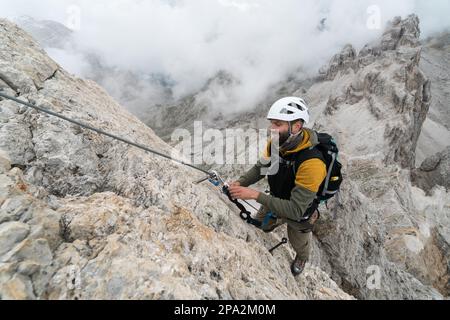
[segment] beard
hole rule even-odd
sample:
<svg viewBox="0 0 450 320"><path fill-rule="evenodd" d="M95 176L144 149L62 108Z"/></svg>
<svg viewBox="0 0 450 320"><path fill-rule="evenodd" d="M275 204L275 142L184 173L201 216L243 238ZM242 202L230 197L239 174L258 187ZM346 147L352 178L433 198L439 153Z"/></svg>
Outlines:
<svg viewBox="0 0 450 320"><path fill-rule="evenodd" d="M269 129L269 133L273 141L277 141L278 139L278 144L280 147L288 140L290 136L288 132L271 132Z"/></svg>
<svg viewBox="0 0 450 320"><path fill-rule="evenodd" d="M280 147L283 146L284 143L288 140L290 136L288 132L281 132L283 133L279 133L279 143Z"/></svg>

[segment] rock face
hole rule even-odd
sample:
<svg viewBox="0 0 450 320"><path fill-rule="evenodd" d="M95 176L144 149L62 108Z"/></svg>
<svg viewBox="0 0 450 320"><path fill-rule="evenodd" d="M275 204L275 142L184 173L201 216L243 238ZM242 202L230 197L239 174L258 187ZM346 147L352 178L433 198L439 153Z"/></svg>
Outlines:
<svg viewBox="0 0 450 320"><path fill-rule="evenodd" d="M304 273L296 280L290 274L289 265L294 253L288 245L271 255L266 250L280 241L286 230L282 227L272 234L264 234L241 222L234 207L209 184L192 185L201 176L197 172L7 101L0 101L0 272L0 297L15 299L29 298L50 299L124 298L293 299L439 299L449 296L450 245L450 198L446 189L448 152L439 153L424 162L418 172L415 163L419 137L432 101L432 84L420 68L422 53L418 18L413 15L403 19L397 18L392 21L378 43L369 44L358 51L349 44L326 65L308 89L283 84L283 94L304 96L310 105L314 129L332 134L338 142L345 180L340 194L321 210L322 216L314 232L312 257ZM93 82L73 78L46 56L27 34L8 22L0 19L0 87L10 94L147 145L168 154L172 151L151 129L125 111ZM255 128L263 120L268 106L257 106L250 123L248 114L239 115L223 127ZM243 169L216 166L229 177L238 176ZM180 114L175 124L189 120L193 114ZM172 109L177 115L184 108Z"/></svg>
<svg viewBox="0 0 450 320"><path fill-rule="evenodd" d="M38 42L40 46L45 47L56 48L63 49L64 47L72 42L72 31L62 24L54 21L48 20L44 20L40 21L33 18L29 16L21 16L14 20L15 23L21 27L24 31L33 36L34 39Z"/></svg>
<svg viewBox="0 0 450 320"><path fill-rule="evenodd" d="M0 299L265 299L352 299L318 266L308 265L303 275L295 280L290 273L289 266L294 253L287 245L272 255L266 249L280 241L278 234L266 235L242 222L232 204L209 184L192 185L201 175L196 171L70 124L7 100L0 100ZM141 143L170 155L172 149L155 135L153 131L115 102L94 82L74 78L48 57L25 32L6 20L0 20L0 87L8 94Z"/></svg>
<svg viewBox="0 0 450 320"><path fill-rule="evenodd" d="M414 181L420 188L429 192L436 186L443 186L448 190L450 187L450 145L445 150L436 154L432 155L424 160L421 165L419 169L417 169L412 172Z"/></svg>
<svg viewBox="0 0 450 320"><path fill-rule="evenodd" d="M420 67L432 83L431 89L432 99L429 112L423 126L418 142L416 152L416 167L420 166L423 160L436 153L443 151L446 147L450 145L450 111L448 106L450 98L450 32L445 32L423 41L422 50L422 55L420 63Z"/></svg>

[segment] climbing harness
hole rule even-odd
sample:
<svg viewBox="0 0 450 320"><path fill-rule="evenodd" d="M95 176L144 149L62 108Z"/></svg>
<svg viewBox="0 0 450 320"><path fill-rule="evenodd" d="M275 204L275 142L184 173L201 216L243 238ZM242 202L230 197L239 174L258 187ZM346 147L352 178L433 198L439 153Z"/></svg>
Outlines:
<svg viewBox="0 0 450 320"><path fill-rule="evenodd" d="M5 94L4 94L0 88L0 97L13 101L25 106L64 120L84 128L109 137L135 147L154 154L176 162L189 167L208 175L205 177L193 183L197 184L207 180L208 180L216 186L221 187L221 190L228 198L232 202L237 206L240 211L240 217L248 223L258 227L262 226L259 221L252 218L250 213L237 199L233 199L229 191L229 186L220 176L216 171L208 171L169 156L149 148L145 146L115 135L81 122L67 117L47 109ZM258 210L246 201L243 201L253 209Z"/></svg>
<svg viewBox="0 0 450 320"><path fill-rule="evenodd" d="M271 212L268 212L265 216L262 223L262 227L264 227L268 225L270 221L270 220L275 219L277 219L277 216Z"/></svg>

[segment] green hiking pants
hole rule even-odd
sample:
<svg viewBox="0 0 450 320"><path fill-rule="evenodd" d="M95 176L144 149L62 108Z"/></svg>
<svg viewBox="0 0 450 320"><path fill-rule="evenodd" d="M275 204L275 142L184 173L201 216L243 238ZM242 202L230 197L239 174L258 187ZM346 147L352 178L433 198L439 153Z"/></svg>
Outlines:
<svg viewBox="0 0 450 320"><path fill-rule="evenodd" d="M295 223L295 227L285 219L266 219L267 224L263 225L262 229L268 231L268 230L272 231L285 223L289 223L287 227L289 241L296 253L298 258L303 261L308 261L310 255L311 247L311 232L301 232L310 228L310 226L302 225L302 223ZM262 206L261 207L256 214L255 219L262 222L264 221L269 211L266 207Z"/></svg>

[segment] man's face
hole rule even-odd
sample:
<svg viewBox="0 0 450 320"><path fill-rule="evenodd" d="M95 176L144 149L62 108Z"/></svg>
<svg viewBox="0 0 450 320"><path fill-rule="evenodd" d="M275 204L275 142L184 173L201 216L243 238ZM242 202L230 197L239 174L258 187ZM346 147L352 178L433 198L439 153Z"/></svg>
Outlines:
<svg viewBox="0 0 450 320"><path fill-rule="evenodd" d="M270 120L270 130L278 132L280 135L289 133L289 123L285 121L277 120ZM300 121L296 121L298 122L293 123L291 129L293 134L295 134L299 132L302 128L302 122Z"/></svg>
<svg viewBox="0 0 450 320"><path fill-rule="evenodd" d="M269 127L271 139L275 139L278 138L274 135L279 134L278 139L280 147L284 142L286 142L289 137L289 123L285 121L277 120L270 120L270 129ZM302 129L302 125L301 121L298 121L293 124L292 123L291 132L293 134L299 133L298 132Z"/></svg>
<svg viewBox="0 0 450 320"><path fill-rule="evenodd" d="M289 129L289 127L288 122L279 120L270 120L271 123L270 128L271 131L274 131L281 135L285 133L288 133Z"/></svg>

